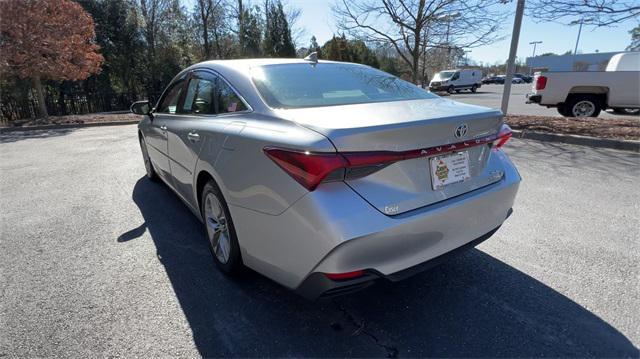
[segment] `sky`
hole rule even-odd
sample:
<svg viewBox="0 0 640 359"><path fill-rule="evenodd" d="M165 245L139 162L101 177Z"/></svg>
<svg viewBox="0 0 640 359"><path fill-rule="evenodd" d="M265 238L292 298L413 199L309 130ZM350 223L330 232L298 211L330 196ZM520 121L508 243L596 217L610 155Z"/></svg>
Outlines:
<svg viewBox="0 0 640 359"><path fill-rule="evenodd" d="M537 45L536 54L551 52L561 54L569 50L573 51L578 33L578 26L569 26L553 23L536 23L530 18L526 17L523 21L518 48L517 56L523 59L532 55L533 47L529 42L536 41L544 41ZM336 0L287 0L286 3L301 9L302 13L296 25L305 29L305 35L301 40L301 46L306 46L311 36L315 35L320 45L331 38L336 28L333 19L331 8ZM629 45L631 37L629 31L639 24L639 20L629 20L615 27L601 28L583 27L577 52L589 53L597 51L602 52L610 52L623 51ZM510 34L513 28L513 15L503 26L503 33L508 36L503 40L492 44L470 49L469 60L491 64L498 63L504 63L508 57L510 42ZM515 12L515 2L511 2L510 10Z"/></svg>
<svg viewBox="0 0 640 359"><path fill-rule="evenodd" d="M550 52L561 54L574 49L578 32L578 26L570 26L554 23L536 23L532 18L525 16L522 26L518 48L517 57L522 60L532 55L533 46L528 43L534 41L544 41L536 46L536 54ZM308 46L311 36L316 36L318 43L322 45L329 40L337 30L334 21L331 8L337 0L282 0L287 4L300 9L302 14L295 25L305 30L299 40L298 46ZM629 31L640 24L640 20L631 19L614 27L596 28L583 26L578 49L578 53L607 52L614 52L623 51L629 45L631 38ZM468 54L469 61L486 64L505 63L508 57L510 42L510 35L513 28L513 15L503 25L504 40L488 45L467 49L472 51ZM515 1L507 5L511 13L515 12ZM196 0L185 0L186 6L192 8ZM248 3L257 4L262 4L262 0L249 0Z"/></svg>

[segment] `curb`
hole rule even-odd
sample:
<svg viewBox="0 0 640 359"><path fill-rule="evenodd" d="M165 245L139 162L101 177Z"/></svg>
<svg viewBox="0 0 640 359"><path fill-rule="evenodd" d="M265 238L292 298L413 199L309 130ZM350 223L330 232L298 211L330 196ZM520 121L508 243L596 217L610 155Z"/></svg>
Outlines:
<svg viewBox="0 0 640 359"><path fill-rule="evenodd" d="M0 128L0 133L16 132L21 131L44 130L51 130L71 128L95 127L106 126L129 125L134 124L138 124L140 120L129 120L125 121L112 121L106 122L84 123L59 124L49 125L35 126L13 127L6 127Z"/></svg>
<svg viewBox="0 0 640 359"><path fill-rule="evenodd" d="M600 138L586 136L563 134L556 134L539 132L522 130L513 130L513 138L527 139L540 141L564 143L569 144L612 149L640 152L640 141L626 140L620 140Z"/></svg>

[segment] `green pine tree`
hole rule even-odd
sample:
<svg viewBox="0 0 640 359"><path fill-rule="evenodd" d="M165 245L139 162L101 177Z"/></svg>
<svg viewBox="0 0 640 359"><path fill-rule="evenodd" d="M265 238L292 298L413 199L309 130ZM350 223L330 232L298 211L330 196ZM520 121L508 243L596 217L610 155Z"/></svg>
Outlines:
<svg viewBox="0 0 640 359"><path fill-rule="evenodd" d="M266 1L266 14L264 41L263 43L264 55L271 57L295 57L296 53L293 43L290 28L282 4L280 0L274 1Z"/></svg>

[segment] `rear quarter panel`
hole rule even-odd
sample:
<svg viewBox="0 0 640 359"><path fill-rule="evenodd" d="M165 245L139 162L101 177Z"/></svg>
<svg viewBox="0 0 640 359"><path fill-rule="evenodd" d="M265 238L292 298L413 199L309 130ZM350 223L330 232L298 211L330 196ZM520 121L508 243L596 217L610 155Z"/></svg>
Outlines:
<svg viewBox="0 0 640 359"><path fill-rule="evenodd" d="M298 148L313 151L332 152L336 149L324 136L294 123L255 113L241 118L236 118L222 129L223 133L218 142L206 142L202 148L196 170L196 177L201 171L214 172L214 178L223 191L226 200L229 204L270 215L277 215L283 212L308 192L270 159L264 154L263 149L268 146L276 146L294 149Z"/></svg>

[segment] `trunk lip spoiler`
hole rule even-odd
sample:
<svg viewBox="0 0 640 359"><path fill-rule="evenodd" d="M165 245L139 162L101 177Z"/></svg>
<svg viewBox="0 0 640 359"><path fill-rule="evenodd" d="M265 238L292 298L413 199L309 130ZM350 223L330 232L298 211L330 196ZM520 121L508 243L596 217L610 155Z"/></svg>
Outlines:
<svg viewBox="0 0 640 359"><path fill-rule="evenodd" d="M495 134L450 144L405 151L362 151L340 152L315 152L271 146L264 147L263 152L285 171L308 190L312 191L334 171L375 166L379 169L390 164L406 160L450 153L486 144L492 144L497 141L495 145L497 150L501 147L513 136L509 125L503 124L499 131ZM345 180L346 172L343 172L341 180ZM291 154L295 154L292 158L288 158Z"/></svg>
<svg viewBox="0 0 640 359"><path fill-rule="evenodd" d="M273 149L302 153L312 156L315 155L340 155L344 157L350 167L356 167L377 164L391 163L411 159L449 153L485 144L491 143L501 138L510 138L512 135L512 129L504 123L496 134L484 136L458 142L423 148L403 151L355 151L317 152L294 149L275 146L267 146L262 150L267 151ZM365 157L377 156L387 157L382 159L379 158L375 161L370 162L361 157Z"/></svg>

